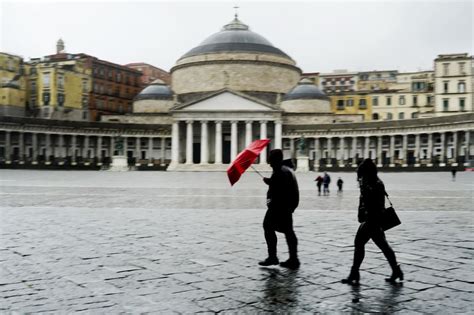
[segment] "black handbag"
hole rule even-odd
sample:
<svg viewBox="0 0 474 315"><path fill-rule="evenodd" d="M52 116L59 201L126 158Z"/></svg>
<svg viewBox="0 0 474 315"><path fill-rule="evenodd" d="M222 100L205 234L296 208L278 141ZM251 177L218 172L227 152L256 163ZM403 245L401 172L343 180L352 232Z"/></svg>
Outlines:
<svg viewBox="0 0 474 315"><path fill-rule="evenodd" d="M380 218L381 228L385 231L390 229L401 224L401 222L393 207L393 205L389 198L387 193L385 192L386 197L389 202L390 206L384 209Z"/></svg>

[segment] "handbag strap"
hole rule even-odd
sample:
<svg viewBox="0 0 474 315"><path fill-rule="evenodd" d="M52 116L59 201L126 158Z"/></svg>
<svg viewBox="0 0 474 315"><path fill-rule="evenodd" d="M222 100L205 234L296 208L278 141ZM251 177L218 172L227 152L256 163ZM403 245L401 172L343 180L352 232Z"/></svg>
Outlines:
<svg viewBox="0 0 474 315"><path fill-rule="evenodd" d="M389 200L389 196L387 192L385 190L384 192L386 197L389 202L391 207L393 207L393 205L390 199Z"/></svg>

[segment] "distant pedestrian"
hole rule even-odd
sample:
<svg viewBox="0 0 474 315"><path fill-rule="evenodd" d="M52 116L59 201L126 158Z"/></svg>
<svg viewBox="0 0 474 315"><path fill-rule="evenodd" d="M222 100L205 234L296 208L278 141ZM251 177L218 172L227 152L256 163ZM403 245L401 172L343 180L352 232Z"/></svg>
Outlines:
<svg viewBox="0 0 474 315"><path fill-rule="evenodd" d="M343 189L343 181L340 176L337 181L338 193L342 193Z"/></svg>
<svg viewBox="0 0 474 315"><path fill-rule="evenodd" d="M452 168L451 170L452 176L452 180L454 181L456 180L456 176L457 170L456 168Z"/></svg>
<svg viewBox="0 0 474 315"><path fill-rule="evenodd" d="M370 159L365 159L359 166L357 170L357 175L360 185L360 199L358 213L358 221L361 223L355 237L354 244L354 253L353 264L349 276L341 281L342 283L353 284L358 284L360 279L359 270L365 255L365 245L371 239L381 249L392 269L392 275L385 280L394 284L397 279L403 280L403 274L397 262L396 257L394 252L386 240L384 232L380 225L380 213L385 207L385 188L383 182L378 178L376 164Z"/></svg>
<svg viewBox="0 0 474 315"><path fill-rule="evenodd" d="M273 170L271 177L262 179L269 187L267 194L267 210L263 224L265 238L268 250L268 257L263 261L259 262L259 265L264 266L277 265L279 262L277 255L277 237L275 232L284 233L287 241L289 252L289 259L279 265L291 269L297 269L300 264L297 254L297 238L293 229L293 221L292 216L299 203L299 191L297 181L293 170L287 166L283 165L283 154L281 149L275 149L270 151L269 158L269 163Z"/></svg>
<svg viewBox="0 0 474 315"><path fill-rule="evenodd" d="M316 179L315 179L318 191L318 196L322 195L321 194L321 188L323 183L323 179L319 174Z"/></svg>
<svg viewBox="0 0 474 315"><path fill-rule="evenodd" d="M327 172L324 173L323 182L323 194L324 196L329 195L329 185L331 181L331 179Z"/></svg>

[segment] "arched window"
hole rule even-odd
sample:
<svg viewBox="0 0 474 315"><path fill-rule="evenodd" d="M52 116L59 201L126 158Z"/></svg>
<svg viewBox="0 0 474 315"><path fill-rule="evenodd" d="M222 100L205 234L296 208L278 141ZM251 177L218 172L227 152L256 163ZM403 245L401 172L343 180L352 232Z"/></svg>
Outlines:
<svg viewBox="0 0 474 315"><path fill-rule="evenodd" d="M464 81L460 81L458 84L458 92L461 93L465 93L465 83Z"/></svg>
<svg viewBox="0 0 474 315"><path fill-rule="evenodd" d="M418 112L414 112L411 114L411 118L418 118Z"/></svg>
<svg viewBox="0 0 474 315"><path fill-rule="evenodd" d="M393 117L392 113L387 113L386 120L392 120L393 118Z"/></svg>
<svg viewBox="0 0 474 315"><path fill-rule="evenodd" d="M374 120L378 120L379 118L379 114L378 113L374 113L372 116L373 121Z"/></svg>
<svg viewBox="0 0 474 315"><path fill-rule="evenodd" d="M402 120L406 117L404 117L404 112L401 112L400 114L399 112L398 119Z"/></svg>

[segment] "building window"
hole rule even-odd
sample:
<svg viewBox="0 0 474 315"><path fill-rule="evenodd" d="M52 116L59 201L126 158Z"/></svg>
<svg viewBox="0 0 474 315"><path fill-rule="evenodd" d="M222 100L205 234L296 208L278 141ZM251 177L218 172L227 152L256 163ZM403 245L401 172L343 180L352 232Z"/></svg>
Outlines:
<svg viewBox="0 0 474 315"><path fill-rule="evenodd" d="M443 111L448 111L449 109L449 99L443 99Z"/></svg>
<svg viewBox="0 0 474 315"><path fill-rule="evenodd" d="M465 93L465 82L463 81L459 81L458 86L458 93Z"/></svg>
<svg viewBox="0 0 474 315"><path fill-rule="evenodd" d="M344 110L344 100L338 100L337 103L337 110Z"/></svg>
<svg viewBox="0 0 474 315"><path fill-rule="evenodd" d="M117 82L121 82L121 74L120 73L116 73L116 80Z"/></svg>
<svg viewBox="0 0 474 315"><path fill-rule="evenodd" d="M386 97L386 102L387 106L393 105L391 103L391 97L389 96Z"/></svg>
<svg viewBox="0 0 474 315"><path fill-rule="evenodd" d="M37 93L36 92L36 81L32 80L31 82L30 80L30 92L33 94Z"/></svg>
<svg viewBox="0 0 474 315"><path fill-rule="evenodd" d="M85 110L88 106L88 98L86 97L82 97L82 106Z"/></svg>
<svg viewBox="0 0 474 315"><path fill-rule="evenodd" d="M366 109L367 107L366 103L366 99L365 98L361 98L359 101L359 109Z"/></svg>
<svg viewBox="0 0 474 315"><path fill-rule="evenodd" d="M378 106L378 97L374 97L373 96L372 101L373 106Z"/></svg>
<svg viewBox="0 0 474 315"><path fill-rule="evenodd" d="M443 84L443 90L444 92L442 93L448 93L449 81L444 81Z"/></svg>
<svg viewBox="0 0 474 315"><path fill-rule="evenodd" d="M443 66L443 74L444 76L448 76L449 74L449 63L444 63Z"/></svg>
<svg viewBox="0 0 474 315"><path fill-rule="evenodd" d="M351 107L354 105L354 100L351 98L350 97L347 101L347 102L346 106Z"/></svg>
<svg viewBox="0 0 474 315"><path fill-rule="evenodd" d="M32 108L36 106L36 98L31 98L30 101L30 107Z"/></svg>
<svg viewBox="0 0 474 315"><path fill-rule="evenodd" d="M33 68L30 68L30 75L35 75L37 72L35 67L31 67Z"/></svg>
<svg viewBox="0 0 474 315"><path fill-rule="evenodd" d="M374 113L372 116L373 121L374 120L378 120L379 118L379 114L378 113Z"/></svg>
<svg viewBox="0 0 474 315"><path fill-rule="evenodd" d="M413 97L413 106L418 106L417 101L417 97L415 94Z"/></svg>
<svg viewBox="0 0 474 315"><path fill-rule="evenodd" d="M427 96L426 99L427 105L431 105L432 101L432 97L431 96Z"/></svg>
<svg viewBox="0 0 474 315"><path fill-rule="evenodd" d="M393 117L392 113L387 113L386 120L392 120L393 118Z"/></svg>
<svg viewBox="0 0 474 315"><path fill-rule="evenodd" d="M459 110L461 111L465 111L465 98L460 98L459 101Z"/></svg>
<svg viewBox="0 0 474 315"><path fill-rule="evenodd" d="M405 105L405 97L406 96L403 95L399 96L399 105Z"/></svg>
<svg viewBox="0 0 474 315"><path fill-rule="evenodd" d="M64 105L65 99L65 95L61 93L58 93L57 97L58 99L58 106L62 107Z"/></svg>
<svg viewBox="0 0 474 315"><path fill-rule="evenodd" d="M398 118L399 120L403 120L405 117L404 112L400 112L402 113L399 113Z"/></svg>
<svg viewBox="0 0 474 315"><path fill-rule="evenodd" d="M43 104L46 106L48 106L50 101L50 93L48 92L43 92Z"/></svg>
<svg viewBox="0 0 474 315"><path fill-rule="evenodd" d="M82 91L84 92L88 92L88 80L84 79L82 81Z"/></svg>
<svg viewBox="0 0 474 315"><path fill-rule="evenodd" d="M50 74L48 73L44 73L43 76L43 87L45 88L49 88L50 86Z"/></svg>
<svg viewBox="0 0 474 315"><path fill-rule="evenodd" d="M465 71L465 64L464 62L460 62L459 65L459 73L462 75L466 74Z"/></svg>
<svg viewBox="0 0 474 315"><path fill-rule="evenodd" d="M57 79L58 81L58 88L63 89L64 87L64 76L60 75L59 75Z"/></svg>
<svg viewBox="0 0 474 315"><path fill-rule="evenodd" d="M411 114L411 118L414 118L412 119L417 118L418 118L418 112L414 112Z"/></svg>

